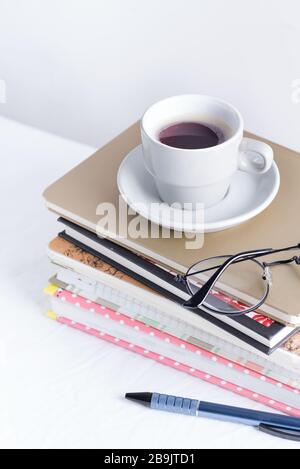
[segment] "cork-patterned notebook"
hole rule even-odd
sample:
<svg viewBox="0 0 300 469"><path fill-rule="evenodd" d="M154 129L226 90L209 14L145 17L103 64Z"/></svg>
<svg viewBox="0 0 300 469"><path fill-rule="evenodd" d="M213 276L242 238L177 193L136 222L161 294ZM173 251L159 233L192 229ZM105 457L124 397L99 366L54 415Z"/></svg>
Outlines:
<svg viewBox="0 0 300 469"><path fill-rule="evenodd" d="M275 157L281 176L281 186L278 196L270 207L254 219L224 232L206 234L204 246L201 250L185 250L185 239L177 239L173 236L169 239L142 239L118 238L118 233L107 233L107 237L114 236L114 240L134 250L180 271L185 271L187 267L204 258L251 249L270 247L277 248L300 243L299 211L300 187L299 183L300 165L299 154L281 146L269 142L274 149ZM137 123L99 151L48 188L44 194L48 208L67 219L95 233L98 220L97 208L100 203L108 202L118 207L117 171L124 157L135 147L140 144L139 124ZM282 266L274 269L273 284L264 312L276 318L276 312L280 311L290 316L291 320L286 322L293 324L292 317L300 318L299 296L300 266ZM231 278L231 285L235 290L236 294L245 299L246 295L258 298L259 285L251 287L251 291L247 291L240 283L240 278Z"/></svg>
<svg viewBox="0 0 300 469"><path fill-rule="evenodd" d="M94 256L83 250L66 240L60 237L58 237L51 241L49 246L50 250L52 250L65 256L89 266L100 271L104 273L115 277L145 290L155 294L155 292L143 284L139 282L133 278L118 270L105 262L99 258Z"/></svg>

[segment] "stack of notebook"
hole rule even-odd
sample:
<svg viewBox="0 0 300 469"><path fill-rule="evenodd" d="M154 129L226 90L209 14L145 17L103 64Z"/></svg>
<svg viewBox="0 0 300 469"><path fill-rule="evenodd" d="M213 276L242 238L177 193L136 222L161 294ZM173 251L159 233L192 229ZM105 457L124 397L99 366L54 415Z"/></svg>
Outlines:
<svg viewBox="0 0 300 469"><path fill-rule="evenodd" d="M185 309L182 304L188 297L185 288L176 282L176 276L202 258L261 247L292 245L300 241L297 216L300 191L297 178L300 167L300 159L296 153L275 145L275 152L282 179L280 193L272 206L254 220L231 230L206 235L204 247L199 251L185 249L185 240L172 234L170 239L149 237L134 239L123 235L130 220L121 217L113 228L109 226L100 238L96 233L99 220L99 204L106 203L119 208L119 196L117 186L117 171L124 157L136 146L140 144L138 123L94 155L49 187L44 194L48 208L58 216L59 236L50 242L48 252L51 262L57 266L57 273L50 281L45 291L51 298L50 318L95 337L112 343L202 379L291 415L300 416L300 337L298 330L300 323L300 313L297 309L299 266L277 269L272 293L261 310L242 317L231 318L208 314L199 309L196 313ZM213 293L217 300L233 306L237 301L246 303L254 292L241 291L238 277L231 285Z"/></svg>

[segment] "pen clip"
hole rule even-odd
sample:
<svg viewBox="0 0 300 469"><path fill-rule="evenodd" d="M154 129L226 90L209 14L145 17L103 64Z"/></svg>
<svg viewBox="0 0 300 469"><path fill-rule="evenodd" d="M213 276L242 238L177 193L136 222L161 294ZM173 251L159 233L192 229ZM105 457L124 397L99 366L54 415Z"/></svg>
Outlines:
<svg viewBox="0 0 300 469"><path fill-rule="evenodd" d="M292 430L279 427L273 427L269 425L261 424L260 424L258 428L262 432L269 435L280 438L288 440L300 442L300 431L298 430Z"/></svg>

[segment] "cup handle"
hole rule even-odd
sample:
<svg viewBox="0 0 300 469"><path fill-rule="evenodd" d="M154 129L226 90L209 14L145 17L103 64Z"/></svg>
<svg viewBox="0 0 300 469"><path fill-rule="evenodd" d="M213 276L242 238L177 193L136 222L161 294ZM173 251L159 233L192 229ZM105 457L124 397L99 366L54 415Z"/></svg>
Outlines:
<svg viewBox="0 0 300 469"><path fill-rule="evenodd" d="M263 142L249 138L243 138L242 142L239 149L239 169L250 173L259 174L263 174L269 171L272 165L274 158L274 153L272 148L267 144Z"/></svg>

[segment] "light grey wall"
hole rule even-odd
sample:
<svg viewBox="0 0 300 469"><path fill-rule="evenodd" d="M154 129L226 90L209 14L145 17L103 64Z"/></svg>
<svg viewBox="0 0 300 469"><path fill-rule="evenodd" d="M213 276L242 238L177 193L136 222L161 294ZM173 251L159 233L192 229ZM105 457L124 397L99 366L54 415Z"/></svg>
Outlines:
<svg viewBox="0 0 300 469"><path fill-rule="evenodd" d="M216 95L230 101L238 107L244 115L247 129L300 150L300 0L85 0L0 0L0 91L6 84L6 104L0 104L0 114L94 146L99 146L136 120L148 105L163 97L180 93L192 92Z"/></svg>

